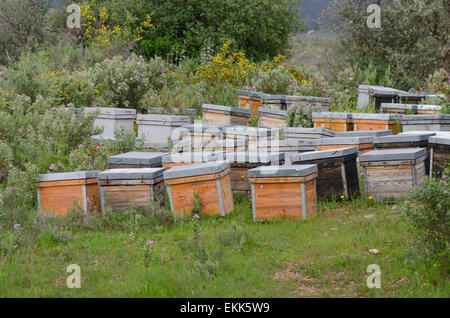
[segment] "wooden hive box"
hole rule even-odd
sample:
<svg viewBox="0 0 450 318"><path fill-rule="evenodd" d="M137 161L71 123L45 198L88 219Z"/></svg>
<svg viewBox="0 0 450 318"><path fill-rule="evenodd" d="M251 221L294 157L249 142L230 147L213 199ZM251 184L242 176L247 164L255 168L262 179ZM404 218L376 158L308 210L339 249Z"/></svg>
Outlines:
<svg viewBox="0 0 450 318"><path fill-rule="evenodd" d="M108 169L127 168L141 168L162 167L162 157L168 154L167 152L130 152L108 157Z"/></svg>
<svg viewBox="0 0 450 318"><path fill-rule="evenodd" d="M365 136L361 137L342 137L328 138L316 139L315 142L316 146L316 150L324 150L344 148L352 147L354 146L358 148L360 154L370 151L374 150L374 137Z"/></svg>
<svg viewBox="0 0 450 318"><path fill-rule="evenodd" d="M331 100L332 99L328 98L309 96L282 95L281 95L272 95L266 94L261 97L264 107L277 108L283 110L288 110L292 107L297 105L301 105L309 109L326 112L330 110L329 109Z"/></svg>
<svg viewBox="0 0 450 318"><path fill-rule="evenodd" d="M377 199L382 198L393 198L397 199L406 195L410 189L416 186L422 186L425 175L425 166L426 150L422 148L410 148L406 149L375 150L360 156L360 165L362 169L364 180L365 193Z"/></svg>
<svg viewBox="0 0 450 318"><path fill-rule="evenodd" d="M399 133L401 130L401 115L387 114L363 113L352 113L352 119L354 126L354 130L359 131L382 130L391 130L394 135Z"/></svg>
<svg viewBox="0 0 450 318"><path fill-rule="evenodd" d="M433 136L429 138L428 149L429 149L430 165L430 176L433 175L442 176L443 173L446 167L450 166L450 136L447 138Z"/></svg>
<svg viewBox="0 0 450 318"><path fill-rule="evenodd" d="M224 161L218 162L212 162L182 166L176 166L164 172L164 178L170 203L171 211L179 216L190 215L195 198L195 194L198 194L203 213L211 215L219 215L224 216L234 210L231 188L230 185L230 164Z"/></svg>
<svg viewBox="0 0 450 318"><path fill-rule="evenodd" d="M251 193L251 187L248 178L248 170L261 166L278 165L284 164L284 153L273 153L251 152L235 152L233 153L229 152L225 154L225 159L230 163L231 169L230 177L231 183L231 188L234 194L235 193L245 197L250 197Z"/></svg>
<svg viewBox="0 0 450 318"><path fill-rule="evenodd" d="M365 137L363 136L370 137L377 137L388 136L392 135L392 131L390 130L372 130L368 131L359 131L341 132L337 132L334 137Z"/></svg>
<svg viewBox="0 0 450 318"><path fill-rule="evenodd" d="M417 113L417 109L416 105L409 104L391 103L382 103L381 105L381 109L382 113L395 114L406 114L411 113L415 114Z"/></svg>
<svg viewBox="0 0 450 318"><path fill-rule="evenodd" d="M201 152L208 143L209 142L198 142L187 140L183 140L174 144L172 149L172 153L196 152Z"/></svg>
<svg viewBox="0 0 450 318"><path fill-rule="evenodd" d="M346 200L359 195L360 190L357 163L358 149L356 146L347 148L309 152L292 155L290 159L293 165L306 164L317 164L318 168L317 189L317 195L321 198L332 199L339 198L343 195Z"/></svg>
<svg viewBox="0 0 450 318"><path fill-rule="evenodd" d="M191 141L196 143L203 142L208 142L219 139L223 139L222 125L218 125L201 123L195 123L180 127L174 134L174 141L179 134L181 140L186 141Z"/></svg>
<svg viewBox="0 0 450 318"><path fill-rule="evenodd" d="M134 122L136 118L136 110L134 109L113 108L105 107L87 107L83 109L85 113L99 112L94 122L94 127L103 128L103 133L101 134L104 139L110 139L115 136L115 130L121 128L128 130L134 130Z"/></svg>
<svg viewBox="0 0 450 318"><path fill-rule="evenodd" d="M287 126L287 124L286 119L287 115L286 111L278 109L262 107L261 106L258 110L258 115L259 117L258 122L258 126L261 128L282 128Z"/></svg>
<svg viewBox="0 0 450 318"><path fill-rule="evenodd" d="M138 136L145 142L151 142L163 145L163 144L168 143L168 138L174 134L174 130L182 126L190 124L191 120L190 116L161 115L155 114L148 114L146 115L138 114L136 122L138 127Z"/></svg>
<svg viewBox="0 0 450 318"><path fill-rule="evenodd" d="M450 114L430 114L426 115L404 115L402 118L402 126L404 132L415 131L450 131Z"/></svg>
<svg viewBox="0 0 450 318"><path fill-rule="evenodd" d="M220 105L202 104L203 118L202 122L205 124L230 125L242 125L247 126L251 115L251 111L243 108L224 106Z"/></svg>
<svg viewBox="0 0 450 318"><path fill-rule="evenodd" d="M158 201L161 205L165 201L163 175L164 168L124 168L122 169L112 169L101 172L98 176L98 180L100 187L101 210L104 214L107 210L118 211L125 210L132 202L136 208L147 208L151 203L151 201Z"/></svg>
<svg viewBox="0 0 450 318"><path fill-rule="evenodd" d="M247 151L252 152L258 152L258 143L266 143L270 140L277 138L277 134L278 130L276 129L261 128L242 126L237 125L235 126L229 126L223 128L224 134L224 139L229 140L244 140L247 146Z"/></svg>
<svg viewBox="0 0 450 318"><path fill-rule="evenodd" d="M255 168L248 171L248 177L251 184L252 206L253 217L254 221L269 220L277 218L291 218L306 219L316 215L317 209L316 185L317 171L317 165L312 164L310 165L276 166L268 166Z"/></svg>
<svg viewBox="0 0 450 318"><path fill-rule="evenodd" d="M325 128L333 130L337 132L341 132L352 131L354 130L351 114L347 113L337 112L313 112L312 117L314 124L314 128Z"/></svg>
<svg viewBox="0 0 450 318"><path fill-rule="evenodd" d="M47 213L55 213L59 215L66 215L73 204L77 204L83 209L85 214L92 213L100 210L100 198L97 175L101 171L85 171L61 173L42 174L38 175L37 190L38 208L40 212Z"/></svg>
<svg viewBox="0 0 450 318"><path fill-rule="evenodd" d="M423 148L427 149L429 137L436 134L432 133L424 133L420 134L402 134L390 136L379 137L375 139L374 145L376 150L398 149L407 148ZM426 174L429 175L429 168L430 160L429 151L427 150L427 155L425 161L425 166Z"/></svg>
<svg viewBox="0 0 450 318"><path fill-rule="evenodd" d="M441 114L442 110L442 106L436 105L426 105L418 104L417 106L416 104L417 112L419 115L434 114Z"/></svg>
<svg viewBox="0 0 450 318"><path fill-rule="evenodd" d="M290 127L286 127L284 128L283 129L283 135L284 135L286 139L313 139L333 137L335 136L335 131L327 129L321 128L312 128Z"/></svg>
<svg viewBox="0 0 450 318"><path fill-rule="evenodd" d="M239 107L245 109L250 110L252 116L257 116L258 114L258 108L262 106L262 97L267 95L262 93L257 92L253 92L242 90L238 90L238 99Z"/></svg>
<svg viewBox="0 0 450 318"><path fill-rule="evenodd" d="M201 163L215 161L221 161L224 156L222 151L201 151L199 152L194 152L174 153L166 155L162 157L162 166L167 169L177 166L194 164L197 163Z"/></svg>

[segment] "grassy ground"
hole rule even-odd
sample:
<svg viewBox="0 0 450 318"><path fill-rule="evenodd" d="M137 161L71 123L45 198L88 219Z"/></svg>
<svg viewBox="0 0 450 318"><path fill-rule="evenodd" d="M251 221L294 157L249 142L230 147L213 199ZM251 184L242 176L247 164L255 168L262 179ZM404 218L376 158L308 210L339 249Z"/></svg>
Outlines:
<svg viewBox="0 0 450 318"><path fill-rule="evenodd" d="M235 213L224 218L202 216L201 220L177 221L170 226L162 223L138 227L139 219L126 220L130 226L119 229L90 229L71 230L67 239L55 239L56 235L43 235L32 245L19 249L9 256L0 258L0 297L393 297L450 297L450 286L447 279L442 279L440 264L426 264L415 261L409 247L412 238L407 224L387 205L362 199L349 202L320 203L318 216L307 221L287 220L259 223L252 222L249 200L236 200ZM82 283L80 289L68 289L66 267L70 264L78 264L81 268ZM366 288L368 264L378 264L381 269L381 289ZM154 241L151 254L145 254L144 247L149 239Z"/></svg>

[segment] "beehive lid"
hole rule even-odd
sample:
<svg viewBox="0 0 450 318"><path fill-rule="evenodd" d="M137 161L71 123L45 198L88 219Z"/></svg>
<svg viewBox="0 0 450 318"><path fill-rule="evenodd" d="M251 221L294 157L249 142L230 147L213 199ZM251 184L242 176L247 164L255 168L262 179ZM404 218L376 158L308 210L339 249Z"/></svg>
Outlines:
<svg viewBox="0 0 450 318"><path fill-rule="evenodd" d="M430 136L429 134L410 134L406 135L398 135L386 136L378 137L375 139L375 143L379 144L384 143L391 143L412 142L416 142L427 141Z"/></svg>
<svg viewBox="0 0 450 318"><path fill-rule="evenodd" d="M181 124L190 122L190 117L188 116L169 115L153 114L139 114L138 113L136 122L139 124L142 124L146 122L155 122L174 123Z"/></svg>
<svg viewBox="0 0 450 318"><path fill-rule="evenodd" d="M38 182L58 181L71 180L75 180L92 179L97 178L98 174L102 171L98 170L90 170L92 171L87 171L67 172L59 173L39 174L38 177Z"/></svg>
<svg viewBox="0 0 450 318"><path fill-rule="evenodd" d="M284 133L289 135L298 134L307 134L322 135L331 137L335 136L335 132L332 130L327 129L323 128L313 128L293 127L284 127L283 129Z"/></svg>
<svg viewBox="0 0 450 318"><path fill-rule="evenodd" d="M195 164L188 165L176 166L165 171L164 172L164 179L168 180L172 179L190 177L202 175L206 175L219 173L229 168L230 166L228 162L224 161L219 161L215 162L211 162Z"/></svg>
<svg viewBox="0 0 450 318"><path fill-rule="evenodd" d="M343 119L350 119L352 118L352 114L351 113L335 112L313 112L312 114L312 118L324 118Z"/></svg>
<svg viewBox="0 0 450 318"><path fill-rule="evenodd" d="M228 152L224 154L226 160L235 163L266 163L264 164L272 163L276 163L281 161L285 159L285 154L276 152L252 152L239 151L235 152Z"/></svg>
<svg viewBox="0 0 450 318"><path fill-rule="evenodd" d="M448 138L441 137L435 136L431 136L433 137L429 137L429 143L438 144L446 145L450 145L450 137Z"/></svg>
<svg viewBox="0 0 450 318"><path fill-rule="evenodd" d="M324 159L331 158L335 158L347 156L355 154L358 154L358 147L348 147L346 148L334 149L328 150L316 151L300 153L301 154L295 154L291 156L291 161L294 162L306 161Z"/></svg>
<svg viewBox="0 0 450 318"><path fill-rule="evenodd" d="M303 165L296 165L274 166L263 166L248 170L248 178L262 178L285 177L304 177L312 174L318 171L316 164L307 164Z"/></svg>
<svg viewBox="0 0 450 318"><path fill-rule="evenodd" d="M162 176L165 169L163 168L123 168L119 169L112 169L104 171L98 174L98 180L138 180L142 179L144 180L155 179Z"/></svg>
<svg viewBox="0 0 450 318"><path fill-rule="evenodd" d="M268 96L269 95L264 93L258 92L254 92L243 90L238 90L238 95L248 96L261 98L264 97Z"/></svg>
<svg viewBox="0 0 450 318"><path fill-rule="evenodd" d="M423 110L440 111L442 108L442 106L436 105L427 105L417 104L419 105L414 105L416 106L418 110Z"/></svg>
<svg viewBox="0 0 450 318"><path fill-rule="evenodd" d="M398 109L408 110L409 109L414 109L417 105L410 104L392 103L381 103L381 108Z"/></svg>
<svg viewBox="0 0 450 318"><path fill-rule="evenodd" d="M202 134L206 132L209 134L219 134L223 131L221 130L223 126L219 125L209 124L199 123L195 123L193 124L183 125L180 129L180 134L181 136L190 135L194 133L197 133Z"/></svg>
<svg viewBox="0 0 450 318"><path fill-rule="evenodd" d="M251 115L251 111L243 108L219 105L207 104L203 104L201 109L208 111L216 111L229 113L233 115L246 117L250 117Z"/></svg>
<svg viewBox="0 0 450 318"><path fill-rule="evenodd" d="M132 119L136 118L136 110L134 109L117 108L101 107L86 107L85 109L84 107L84 112L89 113L99 111L98 118L115 119Z"/></svg>
<svg viewBox="0 0 450 318"><path fill-rule="evenodd" d="M108 164L123 164L146 165L152 165L157 164L162 162L162 157L168 153L162 152L129 152L125 153L108 157Z"/></svg>
<svg viewBox="0 0 450 318"><path fill-rule="evenodd" d="M267 128L262 128L243 126L237 125L233 125L235 126L228 126L223 128L223 132L230 135L239 135L243 136L260 137L267 137L272 136L272 130Z"/></svg>
<svg viewBox="0 0 450 318"><path fill-rule="evenodd" d="M407 123L411 122L418 123L423 122L427 123L432 122L437 122L442 123L440 122L450 123L450 114L427 114L425 115L403 115L402 119L402 123Z"/></svg>
<svg viewBox="0 0 450 318"><path fill-rule="evenodd" d="M331 98L322 97L310 96L303 96L291 95L287 95L289 96L285 96L286 100L290 102L297 102L295 101L302 102L320 102L329 103L331 100Z"/></svg>
<svg viewBox="0 0 450 318"><path fill-rule="evenodd" d="M388 120L386 121L401 119L402 117L401 115L389 114L385 114L367 113L353 113L351 115L353 119L360 119L365 120L363 119L370 120Z"/></svg>
<svg viewBox="0 0 450 318"><path fill-rule="evenodd" d="M404 148L400 149L376 150L368 152L359 156L360 162L385 161L411 160L414 160L426 156L426 148Z"/></svg>
<svg viewBox="0 0 450 318"><path fill-rule="evenodd" d="M365 136L376 137L387 136L392 135L392 131L390 130L372 130L368 131L358 131L340 132L336 132L335 137L361 137Z"/></svg>
<svg viewBox="0 0 450 318"><path fill-rule="evenodd" d="M165 155L161 158L163 163L185 163L198 162L217 161L223 157L224 151L203 151L201 152L190 152L170 154Z"/></svg>
<svg viewBox="0 0 450 318"><path fill-rule="evenodd" d="M272 108L266 107L259 107L258 109L258 113L274 115L279 116L285 117L287 116L287 112L283 110L279 109Z"/></svg>
<svg viewBox="0 0 450 318"><path fill-rule="evenodd" d="M368 136L365 136L361 137L341 137L327 138L315 139L315 144L318 145L353 145L353 144L357 145L362 144L373 143L375 138L373 137Z"/></svg>

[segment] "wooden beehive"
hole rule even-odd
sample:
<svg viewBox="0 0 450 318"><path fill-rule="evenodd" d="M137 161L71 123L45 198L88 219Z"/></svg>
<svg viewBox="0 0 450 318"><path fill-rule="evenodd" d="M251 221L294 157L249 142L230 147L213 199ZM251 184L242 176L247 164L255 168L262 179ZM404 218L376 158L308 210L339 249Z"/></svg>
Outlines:
<svg viewBox="0 0 450 318"><path fill-rule="evenodd" d="M117 211L124 210L132 204L138 208L147 208L151 203L151 201L158 201L161 205L165 201L163 175L164 168L124 168L122 169L112 169L101 172L98 176L98 180L100 188L101 209L103 214L108 210Z"/></svg>
<svg viewBox="0 0 450 318"><path fill-rule="evenodd" d="M239 107L245 109L250 110L252 116L257 116L258 114L258 108L262 106L262 96L266 96L266 94L261 93L257 92L253 92L241 90L238 90L238 99Z"/></svg>
<svg viewBox="0 0 450 318"><path fill-rule="evenodd" d="M164 172L164 178L172 212L179 216L190 215L192 211L192 207L197 194L202 208L202 213L213 215L219 215L224 216L234 210L231 188L230 185L230 164L224 161L219 162L212 162L182 166L176 166Z"/></svg>
<svg viewBox="0 0 450 318"><path fill-rule="evenodd" d="M168 143L168 138L173 136L175 134L174 131L180 127L187 125L191 122L190 116L161 115L150 114L144 115L138 113L136 122L138 127L138 137L145 141L150 143L152 142L161 145Z"/></svg>
<svg viewBox="0 0 450 318"><path fill-rule="evenodd" d="M127 168L141 168L162 167L162 157L168 154L167 152L130 152L108 157L108 169Z"/></svg>
<svg viewBox="0 0 450 318"><path fill-rule="evenodd" d="M364 179L365 194L374 198L399 198L405 196L412 187L417 186L422 186L425 175L425 166L426 150L422 148L411 148L407 149L374 150L360 156L360 164Z"/></svg>
<svg viewBox="0 0 450 318"><path fill-rule="evenodd" d="M202 123L206 124L229 125L242 125L247 126L251 115L251 111L243 108L224 106L220 105L202 104L203 118Z"/></svg>
<svg viewBox="0 0 450 318"><path fill-rule="evenodd" d="M351 114L350 113L332 112L313 112L312 117L314 124L314 128L325 128L333 130L337 132L341 132L352 131L354 130Z"/></svg>
<svg viewBox="0 0 450 318"><path fill-rule="evenodd" d="M369 131L358 131L342 132L338 132L333 136L336 137L377 137L388 136L392 135L392 131L388 130L371 130Z"/></svg>
<svg viewBox="0 0 450 318"><path fill-rule="evenodd" d="M319 128L313 128L291 127L286 127L284 128L283 129L283 135L284 135L286 139L313 139L333 137L335 136L335 131L327 129Z"/></svg>
<svg viewBox="0 0 450 318"><path fill-rule="evenodd" d="M177 166L194 164L197 163L201 163L215 161L222 161L224 152L220 151L201 151L199 152L194 152L174 153L166 155L162 157L162 166L167 169Z"/></svg>
<svg viewBox="0 0 450 318"><path fill-rule="evenodd" d="M404 132L415 131L450 131L450 114L430 114L426 115L404 115L402 118L402 126Z"/></svg>
<svg viewBox="0 0 450 318"><path fill-rule="evenodd" d="M417 113L417 109L416 105L409 104L391 103L382 103L381 105L381 109L382 113L395 114L406 114L411 113L415 114Z"/></svg>
<svg viewBox="0 0 450 318"><path fill-rule="evenodd" d="M315 142L316 146L316 150L324 150L344 148L352 147L354 146L358 148L360 154L370 151L374 150L374 137L362 136L364 137L342 137L328 138L316 139Z"/></svg>
<svg viewBox="0 0 450 318"><path fill-rule="evenodd" d="M85 214L92 213L100 210L100 198L97 175L101 171L81 171L77 172L42 174L38 176L37 188L38 210L44 213L55 213L61 215L65 215L74 204L78 204L83 209Z"/></svg>
<svg viewBox="0 0 450 318"><path fill-rule="evenodd" d="M235 193L245 197L250 197L251 193L251 187L248 178L248 170L261 166L278 165L284 164L284 153L273 153L251 152L236 152L232 153L230 152L225 154L225 159L230 163L231 169L230 177L231 183L231 188L234 194Z"/></svg>
<svg viewBox="0 0 450 318"><path fill-rule="evenodd" d="M430 159L430 175L442 176L443 173L446 167L450 166L450 137L446 138L433 136L429 138L428 146Z"/></svg>
<svg viewBox="0 0 450 318"><path fill-rule="evenodd" d="M258 127L263 128L282 128L287 126L286 118L287 114L286 111L278 109L262 107L261 106L258 110L258 117L259 115Z"/></svg>
<svg viewBox="0 0 450 318"><path fill-rule="evenodd" d="M316 181L317 185L317 194L320 198L335 199L344 196L345 200L359 195L360 190L357 163L358 151L357 146L339 149L307 152L290 156L293 165L306 164L317 164L318 168L318 177Z"/></svg>
<svg viewBox="0 0 450 318"><path fill-rule="evenodd" d="M236 126L223 127L224 139L229 140L244 140L247 146L246 150L250 152L254 152L258 151L258 143L266 143L270 140L277 138L277 133L280 132L276 129L260 128L235 125Z"/></svg>
<svg viewBox="0 0 450 318"><path fill-rule="evenodd" d="M218 125L201 123L195 123L180 127L176 132L174 138L178 134L183 141L189 141L197 143L204 142L208 142L223 139L222 125Z"/></svg>
<svg viewBox="0 0 450 318"><path fill-rule="evenodd" d="M438 105L423 105L419 104L421 105L416 105L417 109L417 113L420 115L433 114L441 114L442 110L442 106Z"/></svg>
<svg viewBox="0 0 450 318"><path fill-rule="evenodd" d="M354 127L354 130L359 131L382 130L391 130L394 135L399 133L401 130L401 115L387 114L363 113L355 113L351 114Z"/></svg>
<svg viewBox="0 0 450 318"><path fill-rule="evenodd" d="M309 165L277 166L268 166L255 168L248 171L248 177L251 184L252 207L253 217L254 221L269 220L277 218L293 218L306 219L316 215L317 207L316 187L317 169L317 165L311 164Z"/></svg>
<svg viewBox="0 0 450 318"><path fill-rule="evenodd" d="M420 134L402 134L390 136L385 136L376 138L374 144L376 150L398 149L407 148L423 148L427 149L428 143L429 137L435 135L435 133L422 133ZM425 160L425 166L426 174L429 175L429 167L430 161L429 151L427 150L427 156Z"/></svg>
<svg viewBox="0 0 450 318"><path fill-rule="evenodd" d="M95 119L94 123L94 127L103 129L101 136L105 139L113 139L115 136L115 130L122 128L128 130L135 130L134 123L136 116L136 110L134 109L117 108L103 107L85 107L84 110L85 113L98 113Z"/></svg>

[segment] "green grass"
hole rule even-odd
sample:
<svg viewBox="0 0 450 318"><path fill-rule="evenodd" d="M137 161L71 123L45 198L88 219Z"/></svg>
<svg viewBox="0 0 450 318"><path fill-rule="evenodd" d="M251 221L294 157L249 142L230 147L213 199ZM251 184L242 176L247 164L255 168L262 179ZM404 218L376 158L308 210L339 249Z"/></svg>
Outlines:
<svg viewBox="0 0 450 318"><path fill-rule="evenodd" d="M42 235L33 242L0 259L0 297L7 297L446 297L450 296L450 285L440 265L420 262L411 250L412 230L390 206L364 199L347 202L319 203L318 216L306 221L286 220L258 223L252 221L250 202L246 200L236 200L234 213L224 218L202 216L198 222L199 234L194 235L194 221L178 220L171 226L148 223L132 232L125 228L121 230L73 229L66 239L57 240L51 235ZM381 289L369 289L366 285L367 276L366 269L369 264L378 264L381 269ZM81 289L69 289L66 285L68 264L78 264L81 268ZM144 247L148 239L154 240L152 256L145 266ZM370 249L378 249L378 254L370 253Z"/></svg>

